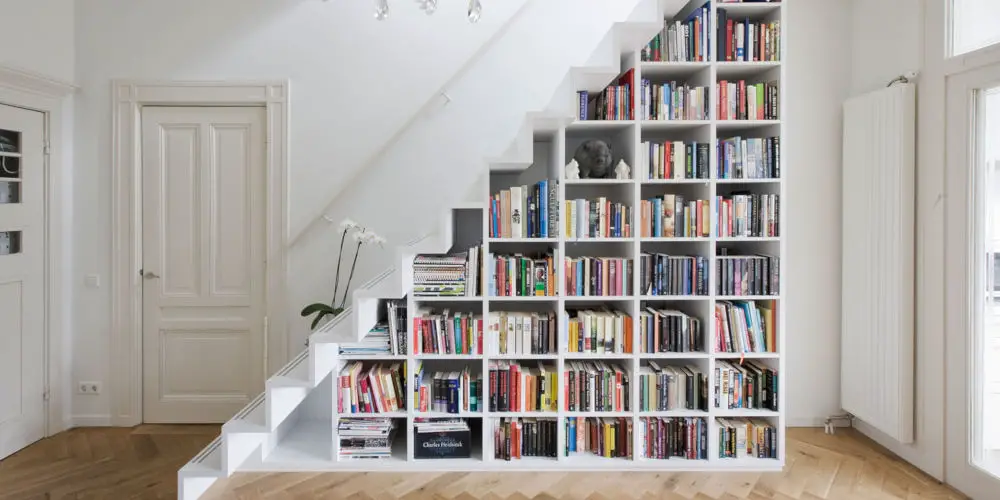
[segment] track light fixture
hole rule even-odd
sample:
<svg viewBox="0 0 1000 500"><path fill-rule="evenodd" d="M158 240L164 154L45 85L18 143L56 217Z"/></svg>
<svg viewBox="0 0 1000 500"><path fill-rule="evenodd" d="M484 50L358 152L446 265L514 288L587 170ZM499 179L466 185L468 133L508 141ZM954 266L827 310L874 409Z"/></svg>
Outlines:
<svg viewBox="0 0 1000 500"><path fill-rule="evenodd" d="M477 23L480 19L482 15L482 5L480 0L469 0L467 12L467 16L470 23ZM389 14L389 7L388 0L375 0L375 18L378 20L384 20L388 18ZM426 14L431 15L438 9L438 0L416 0L420 9L424 10Z"/></svg>

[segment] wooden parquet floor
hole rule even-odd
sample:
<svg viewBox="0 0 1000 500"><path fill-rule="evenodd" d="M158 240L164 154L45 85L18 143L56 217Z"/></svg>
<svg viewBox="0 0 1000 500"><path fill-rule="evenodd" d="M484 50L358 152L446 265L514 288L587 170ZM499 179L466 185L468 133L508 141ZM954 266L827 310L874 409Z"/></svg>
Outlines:
<svg viewBox="0 0 1000 500"><path fill-rule="evenodd" d="M964 499L857 433L843 428L834 436L825 435L821 429L790 429L785 470L774 473L447 473L381 473L377 474L333 473L237 474L212 486L205 498L215 500L255 499L436 500L544 500L693 499L700 500L771 499ZM218 434L219 426L146 426L129 429L75 429L35 444L0 463L0 500L108 500L176 498L176 470Z"/></svg>

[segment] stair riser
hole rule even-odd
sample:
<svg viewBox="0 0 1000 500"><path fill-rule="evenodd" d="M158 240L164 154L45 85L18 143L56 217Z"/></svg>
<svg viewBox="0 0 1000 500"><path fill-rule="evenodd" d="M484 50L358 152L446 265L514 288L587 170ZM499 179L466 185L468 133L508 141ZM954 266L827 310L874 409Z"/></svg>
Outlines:
<svg viewBox="0 0 1000 500"><path fill-rule="evenodd" d="M268 429L273 432L298 406L305 399L309 392L308 388L302 387L282 387L278 388L268 388L267 403Z"/></svg>
<svg viewBox="0 0 1000 500"><path fill-rule="evenodd" d="M180 477L178 480L178 500L197 500L219 479L215 478L192 477Z"/></svg>
<svg viewBox="0 0 1000 500"><path fill-rule="evenodd" d="M223 472L227 478L238 470L254 452L259 452L261 445L267 438L267 434L261 433L228 433L224 435L223 444L223 453L222 460Z"/></svg>

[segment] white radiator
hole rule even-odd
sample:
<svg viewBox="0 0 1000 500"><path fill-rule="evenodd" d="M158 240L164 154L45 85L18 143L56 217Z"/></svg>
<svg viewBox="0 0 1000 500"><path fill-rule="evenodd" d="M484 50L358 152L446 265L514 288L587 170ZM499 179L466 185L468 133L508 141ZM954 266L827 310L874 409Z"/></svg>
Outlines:
<svg viewBox="0 0 1000 500"><path fill-rule="evenodd" d="M842 259L841 405L844 410L902 443L912 443L914 431L914 356L915 348L914 303L915 145L915 87L911 84L900 84L847 100L844 105Z"/></svg>

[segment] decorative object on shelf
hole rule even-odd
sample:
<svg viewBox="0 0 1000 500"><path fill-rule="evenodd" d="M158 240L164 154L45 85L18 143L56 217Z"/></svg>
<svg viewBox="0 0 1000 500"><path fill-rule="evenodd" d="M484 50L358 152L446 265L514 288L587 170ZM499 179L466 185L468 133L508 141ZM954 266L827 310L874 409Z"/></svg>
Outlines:
<svg viewBox="0 0 1000 500"><path fill-rule="evenodd" d="M481 19L482 11L482 5L480 0L470 0L468 5L467 16L470 23L476 23ZM388 0L375 0L375 18L378 20L386 20L389 16L389 7ZM438 4L438 0L416 0L420 9L424 10L427 15L431 15L437 10Z"/></svg>
<svg viewBox="0 0 1000 500"><path fill-rule="evenodd" d="M612 157L611 147L604 141L591 139L583 142L577 149L574 154L573 159L578 163L580 170L580 178L584 179L589 178L595 179L606 178L609 176L611 167Z"/></svg>
<svg viewBox="0 0 1000 500"><path fill-rule="evenodd" d="M565 178L568 179L575 180L580 179L580 167L578 162L574 158L565 167Z"/></svg>
<svg viewBox="0 0 1000 500"><path fill-rule="evenodd" d="M617 164L614 171L616 179L621 180L626 180L631 179L630 174L630 168L626 162L622 159Z"/></svg>
<svg viewBox="0 0 1000 500"><path fill-rule="evenodd" d="M366 244L382 246L386 240L372 231L360 226L355 222L349 219L344 219L339 226L341 233L341 239L338 257L333 297L330 303L315 303L307 305L301 312L301 317L308 317L314 314L316 315L311 324L311 329L315 329L324 318L329 315L336 317L344 311L351 284L362 246ZM338 302L339 286L344 246L349 235L357 242L349 275L343 293L342 299ZM330 217L324 217L327 221L331 221Z"/></svg>

